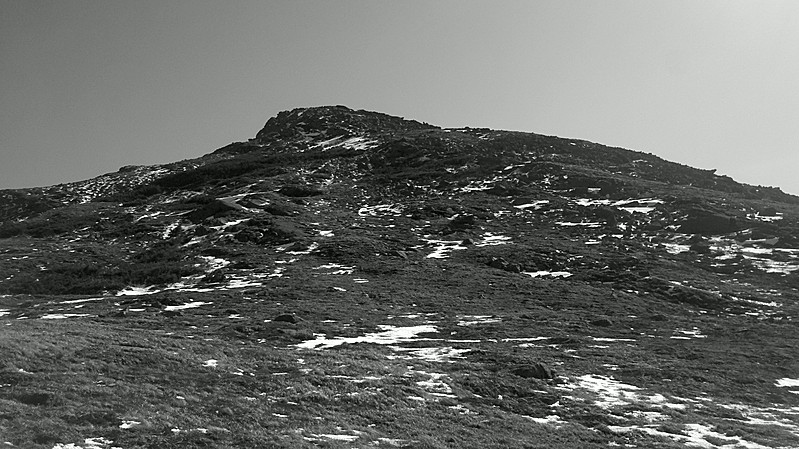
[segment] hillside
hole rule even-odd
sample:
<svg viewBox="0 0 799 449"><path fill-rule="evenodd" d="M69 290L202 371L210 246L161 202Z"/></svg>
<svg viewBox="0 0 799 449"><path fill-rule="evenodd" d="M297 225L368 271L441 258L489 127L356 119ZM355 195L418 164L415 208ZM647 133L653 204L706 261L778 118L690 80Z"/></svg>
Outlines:
<svg viewBox="0 0 799 449"><path fill-rule="evenodd" d="M335 106L289 110L269 119L253 139L228 145L196 159L156 166L131 166L90 180L43 188L0 190L0 445L25 448L316 447L506 448L639 447L799 447L799 371L796 315L799 309L799 199L774 188L747 185L649 154L572 139L480 128L446 129L380 113Z"/></svg>

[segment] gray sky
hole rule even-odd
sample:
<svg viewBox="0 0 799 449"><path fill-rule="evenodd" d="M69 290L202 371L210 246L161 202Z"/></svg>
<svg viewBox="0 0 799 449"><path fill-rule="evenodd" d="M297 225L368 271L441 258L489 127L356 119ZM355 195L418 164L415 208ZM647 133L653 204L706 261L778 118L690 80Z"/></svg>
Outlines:
<svg viewBox="0 0 799 449"><path fill-rule="evenodd" d="M424 1L104 0L0 0L0 188L42 186L91 178L129 164L156 164L197 157L229 143L253 137L271 115L296 107L337 104L403 116L446 127L468 126L518 130L583 139L650 153L699 168L712 168L746 183L777 186L799 195L799 81L799 1L681 0Z"/></svg>

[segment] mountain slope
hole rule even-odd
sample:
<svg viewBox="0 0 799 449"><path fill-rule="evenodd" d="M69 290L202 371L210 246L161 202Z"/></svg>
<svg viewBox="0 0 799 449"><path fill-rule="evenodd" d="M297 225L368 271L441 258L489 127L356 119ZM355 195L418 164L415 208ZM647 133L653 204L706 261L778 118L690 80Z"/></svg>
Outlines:
<svg viewBox="0 0 799 449"><path fill-rule="evenodd" d="M129 167L91 180L47 188L0 191L0 319L8 331L0 339L0 350L12 355L0 367L1 435L16 446L149 447L468 447L603 447L622 443L650 447L790 447L799 445L796 345L799 198L637 152L571 139L477 128L445 129L384 114L335 106L282 111L249 141L233 143L197 159L152 167ZM61 335L69 335L74 344L64 347Z"/></svg>

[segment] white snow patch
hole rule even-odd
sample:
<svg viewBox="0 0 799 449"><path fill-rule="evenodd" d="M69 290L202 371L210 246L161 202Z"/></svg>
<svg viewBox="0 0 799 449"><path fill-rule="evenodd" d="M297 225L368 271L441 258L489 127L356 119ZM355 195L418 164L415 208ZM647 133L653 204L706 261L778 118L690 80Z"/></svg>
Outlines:
<svg viewBox="0 0 799 449"><path fill-rule="evenodd" d="M348 139L341 143L341 146L347 148L361 151L373 148L379 144L378 140L368 139L364 137L353 137Z"/></svg>
<svg viewBox="0 0 799 449"><path fill-rule="evenodd" d="M83 317L90 316L87 314L48 314L42 316L41 319L63 319L79 317Z"/></svg>
<svg viewBox="0 0 799 449"><path fill-rule="evenodd" d="M443 379L447 379L447 375L440 373L430 373L423 371L412 371L408 374L416 373L428 376L428 379L421 381L417 381L416 384L427 391L437 395L451 397L457 397L452 394L453 390Z"/></svg>
<svg viewBox="0 0 799 449"><path fill-rule="evenodd" d="M488 232L483 235L481 240L475 243L475 246L479 247L490 246L502 245L510 243L511 238L506 236L498 235Z"/></svg>
<svg viewBox="0 0 799 449"><path fill-rule="evenodd" d="M415 441L392 438L379 437L378 440L381 443L385 443L386 445L398 447L402 447L410 445Z"/></svg>
<svg viewBox="0 0 799 449"><path fill-rule="evenodd" d="M384 345L393 345L406 342L414 341L417 335L423 333L438 332L437 327L430 325L424 325L404 327L399 327L387 325L380 325L377 327L383 331L368 334L358 337L340 337L328 338L324 335L316 335L315 340L310 340L300 343L294 346L303 349L326 349L344 344L369 343Z"/></svg>
<svg viewBox="0 0 799 449"><path fill-rule="evenodd" d="M104 298L84 298L86 299L81 299L62 301L57 304L74 304L86 302L99 301L103 299Z"/></svg>
<svg viewBox="0 0 799 449"><path fill-rule="evenodd" d="M768 447L752 442L747 441L737 436L730 436L713 431L710 427L702 424L686 424L683 432L687 434L685 438L679 435L674 435L670 438L683 442L687 445L696 447L709 448L713 448L718 447L706 440L706 437L712 437L727 441L732 440L731 445L736 448L755 449L768 449Z"/></svg>
<svg viewBox="0 0 799 449"><path fill-rule="evenodd" d="M674 335L669 338L674 339L697 339L706 338L707 336L702 334L698 327L694 327L689 330L681 329L677 329L674 331L682 335Z"/></svg>
<svg viewBox="0 0 799 449"><path fill-rule="evenodd" d="M494 187L495 180L486 180L484 181L473 181L468 185L456 190L463 193L489 190Z"/></svg>
<svg viewBox="0 0 799 449"><path fill-rule="evenodd" d="M462 315L457 317L459 320L457 324L459 326L469 326L481 324L485 324L496 323L501 322L501 319L493 316L487 315Z"/></svg>
<svg viewBox="0 0 799 449"><path fill-rule="evenodd" d="M113 443L113 441L100 437L93 438L86 438L82 446L71 443L67 444L57 444L51 449L104 449L108 447ZM118 448L110 448L113 449L120 449Z"/></svg>
<svg viewBox="0 0 799 449"><path fill-rule="evenodd" d="M210 256L200 256L201 259L203 259L208 267L208 271L214 271L225 267L231 264L230 262L224 259Z"/></svg>
<svg viewBox="0 0 799 449"><path fill-rule="evenodd" d="M185 304L174 306L166 306L165 309L167 311L172 311L181 310L200 307L200 306L212 304L212 302L193 301L195 302L190 302Z"/></svg>
<svg viewBox="0 0 799 449"><path fill-rule="evenodd" d="M590 337L593 341L602 342L635 342L638 340L626 338L616 338L596 337Z"/></svg>
<svg viewBox="0 0 799 449"><path fill-rule="evenodd" d="M574 392L580 390L591 392L597 397L594 400L595 405L606 409L638 403L643 403L647 405L677 409L684 409L686 405L669 402L665 396L656 393L649 395L642 393L642 389L636 386L623 383L612 378L598 375L588 374L578 377L576 383L569 383L563 386L557 388L561 390Z"/></svg>
<svg viewBox="0 0 799 449"><path fill-rule="evenodd" d="M318 242L313 242L306 250L290 251L287 252L287 254L294 255L307 255L316 250L319 246Z"/></svg>
<svg viewBox="0 0 799 449"><path fill-rule="evenodd" d="M312 268L314 270L333 270L322 274L333 275L348 275L353 273L356 267L340 265L340 264L331 263Z"/></svg>
<svg viewBox="0 0 799 449"><path fill-rule="evenodd" d="M145 287L135 286L131 286L117 292L116 296L130 296L147 295L157 293L161 291L153 286Z"/></svg>
<svg viewBox="0 0 799 449"><path fill-rule="evenodd" d="M353 442L357 440L363 432L355 430L351 430L349 434L310 434L310 437L302 437L307 441L319 441L322 439L349 442ZM335 427L339 432L343 432L345 430L340 427Z"/></svg>
<svg viewBox="0 0 799 449"><path fill-rule="evenodd" d="M543 418L540 418L523 415L524 417L533 421L540 424L547 424L551 425L560 424L565 424L566 422L562 420L559 415L549 415Z"/></svg>
<svg viewBox="0 0 799 449"><path fill-rule="evenodd" d="M134 222L138 222L144 219L153 218L154 218L160 215L164 214L164 212L160 211L149 214L143 215L134 220Z"/></svg>
<svg viewBox="0 0 799 449"><path fill-rule="evenodd" d="M441 259L448 258L451 252L457 250L464 250L469 249L465 246L464 246L462 241L449 241L432 239L428 238L431 236L426 236L420 240L424 240L428 245L434 246L434 251L425 257L430 258L434 258Z"/></svg>
<svg viewBox="0 0 799 449"><path fill-rule="evenodd" d="M574 201L577 205L584 206L600 205L611 206L626 210L631 213L648 213L655 209L657 204L662 204L663 200L651 198L620 200L616 201L605 199L591 199L581 198Z"/></svg>
<svg viewBox="0 0 799 449"><path fill-rule="evenodd" d="M245 218L243 219L239 219L230 221L218 226L211 227L211 229L218 230L226 230L226 229L237 225L249 220L249 218Z"/></svg>
<svg viewBox="0 0 799 449"><path fill-rule="evenodd" d="M224 289L238 289L248 287L257 287L263 285L263 283L252 279L238 278L234 277L229 279L229 282L225 285ZM268 277L271 275L259 275L258 277Z"/></svg>
<svg viewBox="0 0 799 449"><path fill-rule="evenodd" d="M119 426L120 429L128 429L141 424L141 422L133 420L123 420L121 424Z"/></svg>
<svg viewBox="0 0 799 449"><path fill-rule="evenodd" d="M550 200L538 200L540 201L535 201L531 203L516 205L514 207L521 210L530 209L536 210L540 210L544 205L549 204Z"/></svg>
<svg viewBox="0 0 799 449"><path fill-rule="evenodd" d="M799 387L799 379L785 378L781 378L776 381L776 386L779 387Z"/></svg>
<svg viewBox="0 0 799 449"><path fill-rule="evenodd" d="M565 227L580 227L597 228L602 226L602 224L598 222L556 222L557 225Z"/></svg>
<svg viewBox="0 0 799 449"><path fill-rule="evenodd" d="M505 338L501 340L504 342L525 342L540 341L547 340L551 337L538 336L540 337L535 337L513 338Z"/></svg>
<svg viewBox="0 0 799 449"><path fill-rule="evenodd" d="M668 253L673 254L679 254L684 252L688 252L690 250L690 246L688 245L673 243L662 243Z"/></svg>
<svg viewBox="0 0 799 449"><path fill-rule="evenodd" d="M180 223L178 221L168 225L164 230L161 236L162 239L167 239L174 230L179 227Z"/></svg>
<svg viewBox="0 0 799 449"><path fill-rule="evenodd" d="M444 347L409 348L405 348L396 346L391 346L391 349L398 352L407 352L412 358L435 362L453 362L453 359L462 359L466 358L462 354L472 351L469 349L456 349L448 346Z"/></svg>
<svg viewBox="0 0 799 449"><path fill-rule="evenodd" d="M359 209L358 215L362 217L370 216L377 217L383 215L401 216L403 211L403 206L398 204L379 204L381 205L368 206L364 206Z"/></svg>
<svg viewBox="0 0 799 449"><path fill-rule="evenodd" d="M781 212L776 215L771 216L767 215L762 215L759 213L754 214L748 214L746 218L757 220L764 222L772 222L782 220L784 217Z"/></svg>
<svg viewBox="0 0 799 449"><path fill-rule="evenodd" d="M361 437L357 435L331 434L330 434L320 434L315 436L333 440L351 442L353 442Z"/></svg>
<svg viewBox="0 0 799 449"><path fill-rule="evenodd" d="M547 276L567 278L573 275L571 273L563 271L553 271L539 270L541 271L529 272L524 272L522 273L530 276L534 278L539 277Z"/></svg>

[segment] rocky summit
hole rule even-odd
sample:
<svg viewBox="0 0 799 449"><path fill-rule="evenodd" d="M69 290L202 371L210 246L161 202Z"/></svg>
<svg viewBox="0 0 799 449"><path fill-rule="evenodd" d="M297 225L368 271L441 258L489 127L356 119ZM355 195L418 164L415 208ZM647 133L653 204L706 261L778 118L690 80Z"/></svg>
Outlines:
<svg viewBox="0 0 799 449"><path fill-rule="evenodd" d="M728 177L664 160L654 155L572 139L481 128L448 129L380 113L335 106L297 109L271 117L253 139L231 144L196 159L155 166L130 166L90 180L42 188L0 190L0 447L60 449L159 448L603 448L607 447L799 448L799 198L774 188L741 184Z"/></svg>

